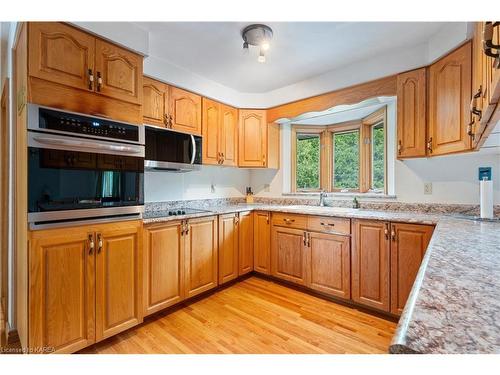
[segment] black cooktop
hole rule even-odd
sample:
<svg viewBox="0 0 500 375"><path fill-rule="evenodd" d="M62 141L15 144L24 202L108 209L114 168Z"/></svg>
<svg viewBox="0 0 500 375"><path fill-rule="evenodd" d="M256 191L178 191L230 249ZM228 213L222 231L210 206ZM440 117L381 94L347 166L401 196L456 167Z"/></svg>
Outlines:
<svg viewBox="0 0 500 375"><path fill-rule="evenodd" d="M144 218L154 218L170 216L179 216L192 214L203 213L207 213L208 215L212 211L198 209L188 208L173 208L169 210L153 211L146 212L144 215Z"/></svg>

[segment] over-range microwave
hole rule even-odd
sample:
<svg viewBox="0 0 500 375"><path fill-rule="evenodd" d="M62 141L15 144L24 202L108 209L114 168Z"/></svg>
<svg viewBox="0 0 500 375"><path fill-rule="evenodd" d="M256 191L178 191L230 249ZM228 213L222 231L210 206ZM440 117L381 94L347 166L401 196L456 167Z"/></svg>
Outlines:
<svg viewBox="0 0 500 375"><path fill-rule="evenodd" d="M145 161L144 165L145 169L154 171L163 170L175 172L186 172L199 169L202 163L202 137L153 126L145 125Z"/></svg>

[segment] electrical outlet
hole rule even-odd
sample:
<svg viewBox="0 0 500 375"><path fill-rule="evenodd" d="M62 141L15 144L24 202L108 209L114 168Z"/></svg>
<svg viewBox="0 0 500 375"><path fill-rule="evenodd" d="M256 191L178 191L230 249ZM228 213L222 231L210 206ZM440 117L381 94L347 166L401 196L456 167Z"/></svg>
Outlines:
<svg viewBox="0 0 500 375"><path fill-rule="evenodd" d="M424 183L424 194L429 195L433 194L432 193L432 183L430 182L426 182L428 183Z"/></svg>
<svg viewBox="0 0 500 375"><path fill-rule="evenodd" d="M215 185L213 184L211 184L210 189L211 193L215 193Z"/></svg>

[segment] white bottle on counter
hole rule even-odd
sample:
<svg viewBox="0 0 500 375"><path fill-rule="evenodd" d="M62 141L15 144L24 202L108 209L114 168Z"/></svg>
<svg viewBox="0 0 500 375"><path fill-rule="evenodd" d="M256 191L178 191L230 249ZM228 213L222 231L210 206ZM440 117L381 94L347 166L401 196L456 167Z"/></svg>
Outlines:
<svg viewBox="0 0 500 375"><path fill-rule="evenodd" d="M493 180L488 180L485 176L481 182L480 180L480 217L486 219L493 219Z"/></svg>

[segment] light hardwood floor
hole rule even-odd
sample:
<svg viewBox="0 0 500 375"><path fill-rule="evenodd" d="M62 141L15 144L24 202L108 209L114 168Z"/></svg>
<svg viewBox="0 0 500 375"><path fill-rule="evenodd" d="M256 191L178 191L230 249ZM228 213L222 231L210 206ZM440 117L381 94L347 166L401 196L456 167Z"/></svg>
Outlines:
<svg viewBox="0 0 500 375"><path fill-rule="evenodd" d="M141 325L81 351L80 353L252 353L258 354L277 353L386 353L395 329L396 323L344 306L256 277L251 277L196 302L166 314L158 314L146 319Z"/></svg>

